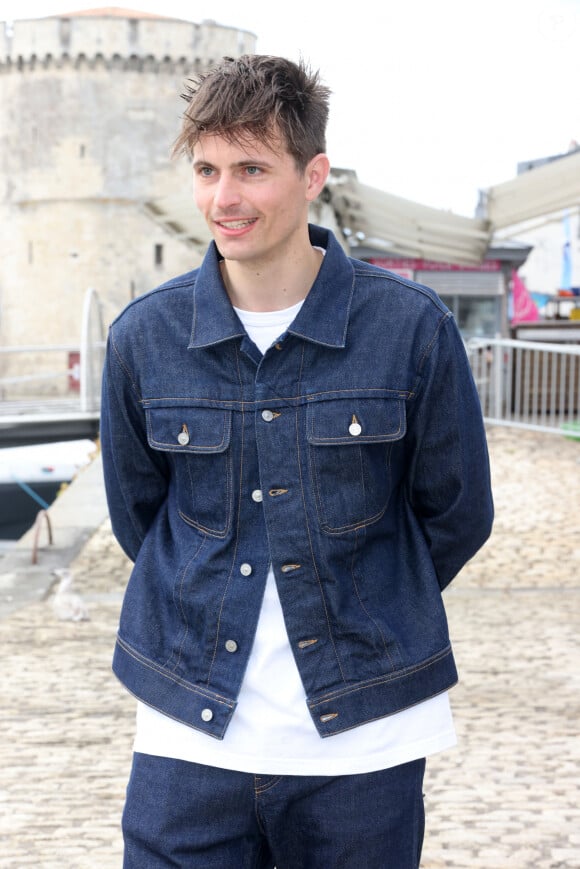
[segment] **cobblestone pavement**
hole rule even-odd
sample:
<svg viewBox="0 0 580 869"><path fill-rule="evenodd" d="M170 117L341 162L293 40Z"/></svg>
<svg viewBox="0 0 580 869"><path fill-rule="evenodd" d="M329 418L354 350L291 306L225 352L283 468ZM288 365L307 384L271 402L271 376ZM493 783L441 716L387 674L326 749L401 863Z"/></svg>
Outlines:
<svg viewBox="0 0 580 869"><path fill-rule="evenodd" d="M489 431L497 514L493 537L445 594L461 681L452 694L459 740L458 748L430 759L426 780L427 827L422 869L549 869L580 866L580 652L580 442L496 428ZM130 759L135 704L111 675L110 664L119 607L129 568L104 522L72 563L77 587L90 608L90 622L57 622L49 600L29 603L0 621L0 649L3 665L0 756L0 867L55 869L120 869L122 848L119 823Z"/></svg>

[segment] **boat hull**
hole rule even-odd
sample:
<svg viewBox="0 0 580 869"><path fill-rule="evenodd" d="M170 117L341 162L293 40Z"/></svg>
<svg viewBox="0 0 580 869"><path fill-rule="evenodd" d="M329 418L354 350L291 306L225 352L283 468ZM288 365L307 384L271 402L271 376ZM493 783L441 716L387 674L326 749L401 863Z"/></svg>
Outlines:
<svg viewBox="0 0 580 869"><path fill-rule="evenodd" d="M16 483L6 482L0 484L0 540L17 540L33 525L38 513L42 508L29 493ZM50 505L55 499L64 481L53 480L45 482L37 482L30 485L34 492L45 502Z"/></svg>

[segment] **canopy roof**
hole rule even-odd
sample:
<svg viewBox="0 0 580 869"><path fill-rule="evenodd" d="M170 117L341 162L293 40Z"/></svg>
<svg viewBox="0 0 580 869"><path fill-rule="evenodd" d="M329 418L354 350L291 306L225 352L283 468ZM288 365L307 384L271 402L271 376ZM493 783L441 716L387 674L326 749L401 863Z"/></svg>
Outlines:
<svg viewBox="0 0 580 869"><path fill-rule="evenodd" d="M517 224L532 218L557 212L580 204L580 148L521 174L509 181L494 186L483 192L483 205L487 218L496 230Z"/></svg>
<svg viewBox="0 0 580 869"><path fill-rule="evenodd" d="M466 264L475 264L481 262L488 248L490 235L486 221L462 217L413 202L359 183L354 173L346 170L333 170L321 197L334 213L336 224L342 232L348 246L355 248L361 244L385 253ZM211 236L205 221L194 204L190 193L182 193L145 202L144 209L148 216L177 238L201 251L206 248Z"/></svg>
<svg viewBox="0 0 580 869"><path fill-rule="evenodd" d="M580 204L580 149L524 173L509 181L490 188L482 193L482 217L468 218L411 201L360 183L353 170L333 169L321 197L334 214L336 224L342 232L348 246L354 249L361 246L389 255L414 257L474 266L482 262L491 243L494 231L542 215L551 213ZM205 222L192 201L190 193L185 192L144 203L146 213L169 232L201 251L207 246L211 237Z"/></svg>
<svg viewBox="0 0 580 869"><path fill-rule="evenodd" d="M336 170L330 176L326 191L336 216L338 224L354 246L361 242L366 246L386 253L467 264L480 263L484 257L490 241L490 231L486 220L463 217L450 212L429 207L359 183L354 173Z"/></svg>

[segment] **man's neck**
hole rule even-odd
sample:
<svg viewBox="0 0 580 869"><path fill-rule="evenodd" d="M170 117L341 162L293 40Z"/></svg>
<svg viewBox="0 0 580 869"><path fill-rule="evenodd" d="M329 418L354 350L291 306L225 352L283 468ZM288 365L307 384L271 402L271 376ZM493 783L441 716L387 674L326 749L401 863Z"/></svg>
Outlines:
<svg viewBox="0 0 580 869"><path fill-rule="evenodd" d="M233 306L242 310L258 312L282 310L292 306L305 298L316 278L323 258L321 251L313 248L309 244L305 250L276 263L246 263L238 261L226 260L221 261L221 273L228 295Z"/></svg>

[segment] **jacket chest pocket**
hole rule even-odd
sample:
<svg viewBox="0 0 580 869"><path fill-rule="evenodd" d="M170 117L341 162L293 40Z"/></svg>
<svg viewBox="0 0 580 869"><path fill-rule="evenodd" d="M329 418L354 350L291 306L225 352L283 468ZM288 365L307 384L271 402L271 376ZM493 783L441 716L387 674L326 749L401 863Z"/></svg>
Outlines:
<svg viewBox="0 0 580 869"><path fill-rule="evenodd" d="M377 521L385 512L391 492L391 472L390 463L392 444L404 437L406 429L405 401L401 399L341 399L311 404L307 411L307 434L311 475L319 520L322 530L332 533L347 531Z"/></svg>
<svg viewBox="0 0 580 869"><path fill-rule="evenodd" d="M232 412L228 410L188 406L154 407L146 409L148 441L150 448L170 453L175 470L176 497L179 512L183 520L203 532L216 537L225 537L230 527L233 501L231 439Z"/></svg>

